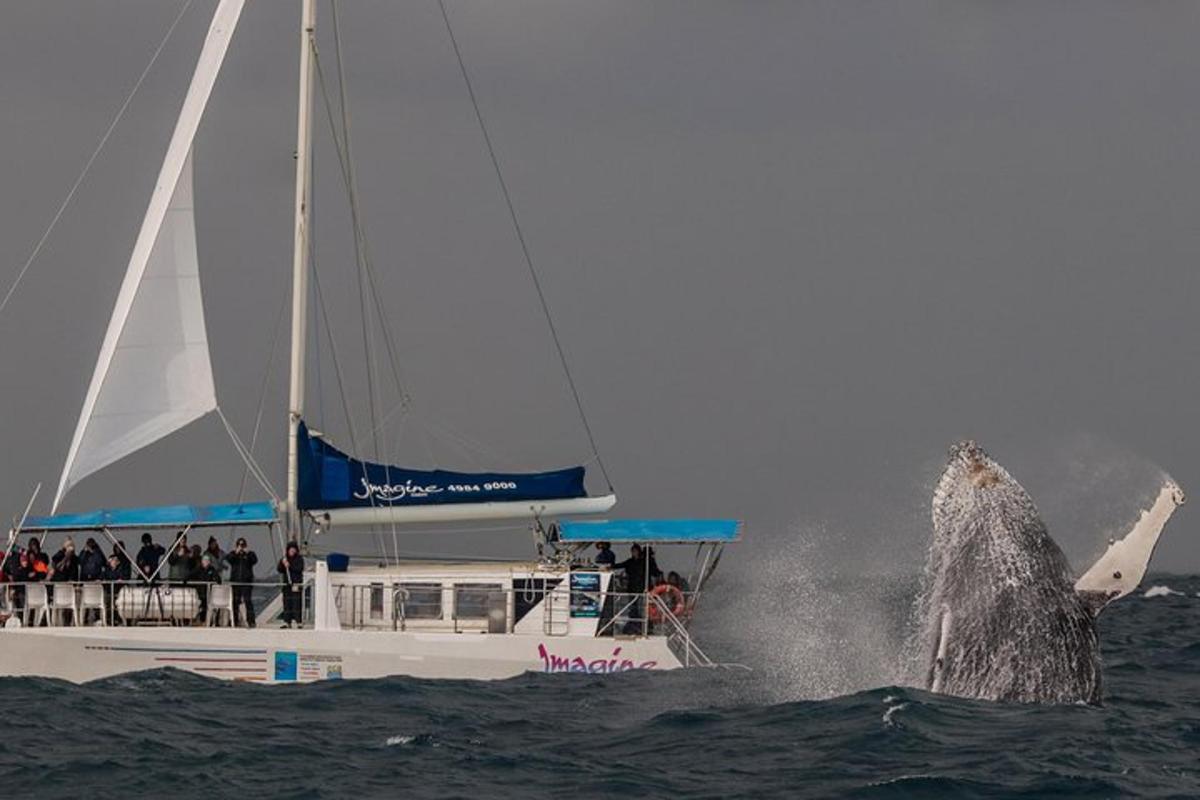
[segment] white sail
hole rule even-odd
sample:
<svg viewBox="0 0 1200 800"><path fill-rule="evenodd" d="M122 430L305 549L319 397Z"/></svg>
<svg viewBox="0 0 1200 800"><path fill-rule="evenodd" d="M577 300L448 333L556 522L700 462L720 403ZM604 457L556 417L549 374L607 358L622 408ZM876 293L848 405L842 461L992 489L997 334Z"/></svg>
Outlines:
<svg viewBox="0 0 1200 800"><path fill-rule="evenodd" d="M217 407L202 307L192 199L192 143L245 0L222 0L214 15L127 268L61 476L51 512L56 511L65 493L84 477L186 425Z"/></svg>

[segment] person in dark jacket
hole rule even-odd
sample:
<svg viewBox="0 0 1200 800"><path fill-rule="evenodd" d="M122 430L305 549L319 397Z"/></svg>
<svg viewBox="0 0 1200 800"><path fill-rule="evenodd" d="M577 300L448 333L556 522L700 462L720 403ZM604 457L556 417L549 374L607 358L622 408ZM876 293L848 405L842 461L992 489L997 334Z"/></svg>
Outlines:
<svg viewBox="0 0 1200 800"><path fill-rule="evenodd" d="M96 581L101 579L106 563L103 554L94 538L90 538L85 542L85 547L79 558L79 577L81 581Z"/></svg>
<svg viewBox="0 0 1200 800"><path fill-rule="evenodd" d="M3 567L0 571L3 576L2 580L13 581L18 580L14 577L17 570L20 555L22 551L18 541L14 540L11 547L8 552L3 555Z"/></svg>
<svg viewBox="0 0 1200 800"><path fill-rule="evenodd" d="M605 566L612 567L616 561L616 557L612 550L609 542L596 542L596 548L597 552L594 558L594 563L598 566Z"/></svg>
<svg viewBox="0 0 1200 800"><path fill-rule="evenodd" d="M200 607L199 614L199 619L207 621L208 599L212 586L221 583L221 577L219 572L213 564L212 557L206 552L201 557L200 566L192 576L192 581L198 584L196 588L199 594Z"/></svg>
<svg viewBox="0 0 1200 800"><path fill-rule="evenodd" d="M49 576L50 580L58 582L75 582L79 580L80 566L78 557L75 552L73 540L69 537L64 542L63 546L51 559L51 570Z"/></svg>
<svg viewBox="0 0 1200 800"><path fill-rule="evenodd" d="M125 550L125 545L122 541L115 544L107 563L106 572L112 576L104 579L115 581L130 581L132 573L131 564Z"/></svg>
<svg viewBox="0 0 1200 800"><path fill-rule="evenodd" d="M182 584L188 582L198 565L193 563L192 553L186 543L181 541L168 557L168 580L173 584Z"/></svg>
<svg viewBox="0 0 1200 800"><path fill-rule="evenodd" d="M281 574L283 581L283 613L282 618L284 623L281 627L287 628L292 625L299 627L302 622L302 599L304 572L304 559L300 554L298 544L293 541L288 543L284 556L277 565L277 571Z"/></svg>
<svg viewBox="0 0 1200 800"><path fill-rule="evenodd" d="M652 581L661 573L654 558L652 550L644 549L638 544L631 545L629 558L612 566L614 570L623 570L625 579L625 592L636 595L642 595L647 589L647 577ZM629 620L626 624L626 631L631 632L642 626L643 597L636 597L629 611Z"/></svg>
<svg viewBox="0 0 1200 800"><path fill-rule="evenodd" d="M612 568L624 570L626 591L635 594L645 592L647 584L647 577L653 579L662 574L654 558L653 550L644 550L639 544L633 544L630 551L630 558L614 564Z"/></svg>
<svg viewBox="0 0 1200 800"><path fill-rule="evenodd" d="M254 628L256 623L252 599L254 576L254 567L257 563L257 555L248 549L246 539L238 538L234 550L226 555L226 561L230 570L229 581L232 585L234 626L240 625L239 617L243 606L248 628Z"/></svg>
<svg viewBox="0 0 1200 800"><path fill-rule="evenodd" d="M116 600L120 593L122 588L119 584L130 581L131 575L131 566L128 559L123 559L115 552L106 560L100 579L105 582L105 592L109 617L108 624L118 624L121 618L116 609Z"/></svg>
<svg viewBox="0 0 1200 800"><path fill-rule="evenodd" d="M141 538L142 545L136 557L136 564L142 576L148 579L153 576L158 568L162 558L165 554L165 548L153 541L152 536L146 532Z"/></svg>
<svg viewBox="0 0 1200 800"><path fill-rule="evenodd" d="M32 568L28 552L23 551L12 557L14 562L11 574L12 581L18 585L12 586L11 602L14 609L24 610L26 603L26 592L23 584L40 580L42 576Z"/></svg>
<svg viewBox="0 0 1200 800"><path fill-rule="evenodd" d="M45 579L48 575L50 563L47 555L42 551L39 540L35 537L31 537L27 547L31 568L40 576L35 580L40 580Z"/></svg>

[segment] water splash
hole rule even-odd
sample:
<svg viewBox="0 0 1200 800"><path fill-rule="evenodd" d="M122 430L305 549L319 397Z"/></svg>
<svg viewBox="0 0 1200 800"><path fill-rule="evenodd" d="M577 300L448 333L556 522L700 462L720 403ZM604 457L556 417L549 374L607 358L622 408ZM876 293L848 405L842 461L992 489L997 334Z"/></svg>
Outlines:
<svg viewBox="0 0 1200 800"><path fill-rule="evenodd" d="M903 674L899 654L906 637L905 615L915 586L911 575L846 576L839 568L847 538L820 524L796 523L784 541L758 548L733 576L727 575L721 596L705 609L712 616L710 638L717 639L720 652L734 652L754 667L757 686L764 699L775 702L805 699L822 699L900 682Z"/></svg>

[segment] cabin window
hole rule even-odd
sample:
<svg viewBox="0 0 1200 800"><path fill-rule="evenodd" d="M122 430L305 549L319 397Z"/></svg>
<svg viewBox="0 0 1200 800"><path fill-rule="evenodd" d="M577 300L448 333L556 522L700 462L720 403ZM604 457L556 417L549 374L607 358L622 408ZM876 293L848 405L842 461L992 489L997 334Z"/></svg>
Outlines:
<svg viewBox="0 0 1200 800"><path fill-rule="evenodd" d="M369 605L370 611L370 618L374 620L382 620L384 608L384 588L382 584L376 583L370 584L370 601Z"/></svg>
<svg viewBox="0 0 1200 800"><path fill-rule="evenodd" d="M455 617L461 619L483 619L488 617L490 609L498 605L500 609L504 610L504 596L503 587L498 584L456 584L455 589Z"/></svg>
<svg viewBox="0 0 1200 800"><path fill-rule="evenodd" d="M442 615L442 586L438 583L403 583L398 586L403 591L397 593L397 616L399 616L399 607L403 602L403 614L406 619L440 619Z"/></svg>

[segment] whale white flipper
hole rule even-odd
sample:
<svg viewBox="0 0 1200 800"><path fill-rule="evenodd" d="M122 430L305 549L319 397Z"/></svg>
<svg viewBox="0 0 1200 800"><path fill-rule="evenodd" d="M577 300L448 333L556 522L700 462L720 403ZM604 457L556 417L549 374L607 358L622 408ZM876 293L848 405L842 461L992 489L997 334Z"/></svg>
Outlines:
<svg viewBox="0 0 1200 800"><path fill-rule="evenodd" d="M1075 590L1085 598L1089 606L1097 613L1107 604L1130 593L1140 584L1163 528L1178 506L1185 502L1185 495L1178 485L1169 479L1163 486L1151 508L1143 511L1132 529L1122 538L1111 543L1105 552L1075 584Z"/></svg>
<svg viewBox="0 0 1200 800"><path fill-rule="evenodd" d="M951 612L947 609L943 609L938 629L938 635L935 653L931 668L931 674L929 684L931 691L939 694L943 689L943 673L947 651L951 620Z"/></svg>

